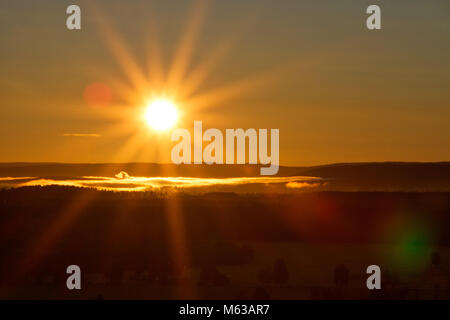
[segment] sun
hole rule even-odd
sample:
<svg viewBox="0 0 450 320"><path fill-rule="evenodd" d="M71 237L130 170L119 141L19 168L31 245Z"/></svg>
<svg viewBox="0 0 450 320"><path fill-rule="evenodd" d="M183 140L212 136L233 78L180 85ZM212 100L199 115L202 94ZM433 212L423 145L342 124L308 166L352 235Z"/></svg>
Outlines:
<svg viewBox="0 0 450 320"><path fill-rule="evenodd" d="M165 99L157 99L148 103L147 108L145 112L145 120L149 126L153 129L157 131L164 131L169 129L173 127L177 121L178 117L178 111L176 105L172 101Z"/></svg>

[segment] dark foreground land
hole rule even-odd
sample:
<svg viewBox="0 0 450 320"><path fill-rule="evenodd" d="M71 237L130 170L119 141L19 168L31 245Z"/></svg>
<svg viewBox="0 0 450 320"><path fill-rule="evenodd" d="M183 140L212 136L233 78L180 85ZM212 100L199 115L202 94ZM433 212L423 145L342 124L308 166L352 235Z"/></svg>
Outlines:
<svg viewBox="0 0 450 320"><path fill-rule="evenodd" d="M63 299L120 298L160 299L177 298L260 298L291 299L328 298L359 299L363 298L448 299L450 294L450 193L315 192L284 195L280 194L238 195L231 193L215 193L196 196L177 194L106 192L68 187L29 187L0 191L0 298L59 298ZM366 267L373 264L380 265L382 272L382 290L374 292L366 288ZM77 264L82 270L82 290L66 290L66 267Z"/></svg>

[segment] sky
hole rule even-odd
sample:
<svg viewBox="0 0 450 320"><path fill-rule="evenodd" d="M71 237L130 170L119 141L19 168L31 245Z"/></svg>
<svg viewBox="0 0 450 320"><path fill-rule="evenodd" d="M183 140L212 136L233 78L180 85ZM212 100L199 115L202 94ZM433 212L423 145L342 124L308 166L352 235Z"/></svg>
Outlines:
<svg viewBox="0 0 450 320"><path fill-rule="evenodd" d="M356 1L352 0L214 1L169 0L165 1L48 1L1 0L0 8L0 162L170 162L170 132L156 133L143 123L143 111L147 102L157 96L171 96L181 112L177 127L192 129L194 120L202 120L204 128L275 128L280 130L280 165L312 165L341 162L389 161L450 161L450 0ZM366 27L366 7L377 3L382 9L382 30L369 31ZM81 7L82 29L69 31L66 27L66 9L72 3ZM105 98L99 102L91 97L92 90L102 90Z"/></svg>

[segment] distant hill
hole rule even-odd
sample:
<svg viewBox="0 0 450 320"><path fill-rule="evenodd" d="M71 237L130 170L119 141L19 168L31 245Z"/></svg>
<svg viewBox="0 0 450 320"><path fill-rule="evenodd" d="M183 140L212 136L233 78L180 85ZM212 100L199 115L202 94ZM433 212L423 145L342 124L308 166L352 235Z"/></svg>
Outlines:
<svg viewBox="0 0 450 320"><path fill-rule="evenodd" d="M400 190L413 190L422 191L431 190L450 191L450 162L426 163L391 162L382 162L380 163L345 163L306 167L281 167L277 176L311 176L325 178L329 181L328 188L335 190L383 190L387 191ZM84 176L103 176L112 177L123 170L131 176L160 176L173 177L178 176L208 178L249 177L259 176L259 165L184 165L145 163L79 164L51 163L0 163L0 177L42 177L63 179Z"/></svg>
<svg viewBox="0 0 450 320"><path fill-rule="evenodd" d="M306 168L301 171L303 176L315 176L325 178L332 179L332 184L335 188L348 190L354 188L358 190L412 190L418 191L437 190L450 191L450 162L426 163L390 162L383 162L381 163L350 163L336 164Z"/></svg>

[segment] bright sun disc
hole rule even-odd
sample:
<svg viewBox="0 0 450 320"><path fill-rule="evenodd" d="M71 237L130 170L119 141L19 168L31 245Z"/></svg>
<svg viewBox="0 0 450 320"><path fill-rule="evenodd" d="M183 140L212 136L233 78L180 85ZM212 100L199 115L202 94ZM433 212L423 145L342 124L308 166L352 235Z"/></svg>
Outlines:
<svg viewBox="0 0 450 320"><path fill-rule="evenodd" d="M158 99L160 100L155 100L149 103L145 115L145 119L148 125L155 130L159 131L163 131L173 127L176 122L178 118L178 114L177 110L175 106L171 101L163 99Z"/></svg>

